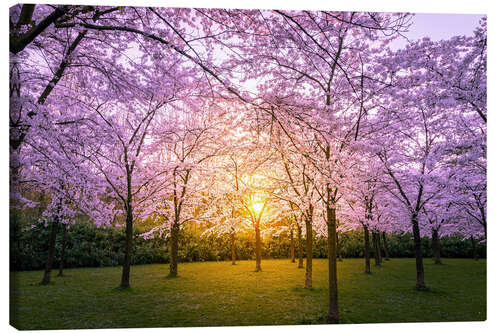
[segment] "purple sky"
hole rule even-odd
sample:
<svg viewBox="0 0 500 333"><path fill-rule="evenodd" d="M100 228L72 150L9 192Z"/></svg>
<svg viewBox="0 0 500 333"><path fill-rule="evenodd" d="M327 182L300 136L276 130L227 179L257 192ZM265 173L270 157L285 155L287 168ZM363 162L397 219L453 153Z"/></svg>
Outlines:
<svg viewBox="0 0 500 333"><path fill-rule="evenodd" d="M453 36L462 35L472 36L474 29L477 26L482 15L468 14L417 14L412 18L413 23L409 30L409 32L405 34L410 40L415 40L424 37L428 37L434 40L448 39ZM406 41L402 38L393 42L390 46L396 49L406 46Z"/></svg>

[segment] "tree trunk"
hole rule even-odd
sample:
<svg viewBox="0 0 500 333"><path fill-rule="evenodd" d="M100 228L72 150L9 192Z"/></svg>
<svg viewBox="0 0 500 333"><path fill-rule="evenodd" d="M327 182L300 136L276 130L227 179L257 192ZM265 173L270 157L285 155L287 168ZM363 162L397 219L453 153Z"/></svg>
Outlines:
<svg viewBox="0 0 500 333"><path fill-rule="evenodd" d="M337 258L340 263L343 259L342 260L341 248L339 238L339 232L336 232L336 237L337 253Z"/></svg>
<svg viewBox="0 0 500 333"><path fill-rule="evenodd" d="M434 254L434 260L435 264L442 264L440 254L440 240L439 238L438 231L434 229L432 231L432 246Z"/></svg>
<svg viewBox="0 0 500 333"><path fill-rule="evenodd" d="M61 256L60 260L59 271L58 276L63 276L64 261L65 257L65 253L67 234L67 227L66 225L62 225L63 229L62 245Z"/></svg>
<svg viewBox="0 0 500 333"><path fill-rule="evenodd" d="M56 218L52 221L51 226L51 230L49 238L48 248L48 252L43 278L41 282L44 285L50 283L51 274L51 270L53 265L55 248L57 232L59 223L58 218Z"/></svg>
<svg viewBox="0 0 500 333"><path fill-rule="evenodd" d="M232 230L231 235L231 251L232 261L232 265L236 265L235 245L235 232L236 231Z"/></svg>
<svg viewBox="0 0 500 333"><path fill-rule="evenodd" d="M381 244L381 240L380 233L378 230L375 235L375 238L377 246L377 259L379 263L379 267L381 265L382 261L382 252L381 248L382 248Z"/></svg>
<svg viewBox="0 0 500 333"><path fill-rule="evenodd" d="M172 226L170 238L170 271L169 276L172 277L177 277L178 275L178 245L179 229L179 225L176 221Z"/></svg>
<svg viewBox="0 0 500 333"><path fill-rule="evenodd" d="M293 227L291 227L290 230L290 248L291 262L294 263L295 263L295 247L294 240Z"/></svg>
<svg viewBox="0 0 500 333"><path fill-rule="evenodd" d="M383 241L383 245L385 260L388 261L390 260L389 255L388 247L387 243L386 234L384 231L382 234Z"/></svg>
<svg viewBox="0 0 500 333"><path fill-rule="evenodd" d="M312 237L312 216L308 216L306 219L306 267L305 278L304 289L308 289L312 287L312 242L313 244Z"/></svg>
<svg viewBox="0 0 500 333"><path fill-rule="evenodd" d="M369 274L371 273L370 266L370 239L368 227L367 225L363 225L364 235L364 242L365 246L364 250L365 264L365 273Z"/></svg>
<svg viewBox="0 0 500 333"><path fill-rule="evenodd" d="M298 229L298 233L297 231L298 237L298 260L299 258L298 268L303 268L303 248L302 233L302 229L300 225L298 225L297 227Z"/></svg>
<svg viewBox="0 0 500 333"><path fill-rule="evenodd" d="M417 277L416 286L417 290L427 290L426 285L425 287L424 276L423 256L422 251L421 240L419 226L417 216L413 214L412 218L412 222L413 236L415 252L416 263Z"/></svg>
<svg viewBox="0 0 500 333"><path fill-rule="evenodd" d="M132 208L129 204L126 208L126 231L125 248L123 265L122 270L122 277L120 286L123 288L130 288L130 272L132 248L133 232L133 227Z"/></svg>
<svg viewBox="0 0 500 333"><path fill-rule="evenodd" d="M255 228L256 238L256 267L255 271L258 272L262 271L261 264L261 246L260 229L258 225L257 224Z"/></svg>
<svg viewBox="0 0 500 333"><path fill-rule="evenodd" d="M328 238L328 254L329 276L329 309L327 317L327 323L331 324L335 324L339 323L339 316L338 293L337 270L337 264L336 260L337 255L336 236L336 213L335 208L327 208L327 216Z"/></svg>
<svg viewBox="0 0 500 333"><path fill-rule="evenodd" d="M478 255L477 251L476 242L472 235L471 237L472 249L472 257L474 260L478 260Z"/></svg>
<svg viewBox="0 0 500 333"><path fill-rule="evenodd" d="M377 266L381 266L381 262L380 262L378 254L379 254L378 244L377 242L376 231L372 231L372 240L374 253L375 265Z"/></svg>

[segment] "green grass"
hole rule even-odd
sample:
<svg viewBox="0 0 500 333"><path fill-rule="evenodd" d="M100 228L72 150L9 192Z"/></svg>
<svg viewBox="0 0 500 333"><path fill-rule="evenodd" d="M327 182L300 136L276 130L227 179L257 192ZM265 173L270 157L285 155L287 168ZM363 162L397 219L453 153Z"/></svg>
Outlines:
<svg viewBox="0 0 500 333"><path fill-rule="evenodd" d="M310 324L324 323L328 306L328 281L327 259L315 259L313 263L313 290L302 289L305 271L287 260L263 260L263 272L254 272L255 262L243 260L234 266L229 262L180 263L178 278L167 278L169 265L148 265L132 267L131 290L117 289L121 275L121 267L68 269L63 277L54 276L50 285L38 285L43 275L40 271L11 273L11 324L18 329L56 329L191 326ZM477 321L486 319L486 260L475 261L468 259L444 259L445 265L434 265L430 259L425 260L425 278L430 291L415 291L415 263L413 259L391 259L380 268L375 267L371 275L363 274L363 261L359 259L345 259L339 265L339 296L341 323L419 322L424 321Z"/></svg>

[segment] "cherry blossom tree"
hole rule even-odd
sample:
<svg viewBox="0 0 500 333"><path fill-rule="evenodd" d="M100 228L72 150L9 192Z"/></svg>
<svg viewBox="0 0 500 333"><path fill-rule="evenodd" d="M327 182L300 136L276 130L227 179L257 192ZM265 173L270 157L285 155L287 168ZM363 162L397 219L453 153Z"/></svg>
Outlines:
<svg viewBox="0 0 500 333"><path fill-rule="evenodd" d="M423 270L420 225L420 216L425 205L431 201L437 199L443 188L440 181L442 168L443 140L450 124L446 106L437 104L432 85L426 85L425 78L421 72L409 73L400 71L398 79L392 83L397 89L389 89L388 102L381 113L380 121L386 125L385 130L380 132L378 144L381 148L377 155L383 164L386 177L386 190L396 197L407 209L409 220L412 226L416 257L417 273L417 289L426 289ZM407 61L405 57L407 51L403 50L394 55L403 62Z"/></svg>
<svg viewBox="0 0 500 333"><path fill-rule="evenodd" d="M170 242L170 276L174 277L178 275L177 266L178 241L180 229L186 222L210 218L214 214L210 189L214 184L214 171L218 171L209 164L210 160L225 154L225 148L220 145L222 139L229 134L232 118L228 116L227 111L209 103L201 103L196 109L174 110L162 121L169 123L171 127L166 129L163 125L159 128L153 145L155 152L152 158L154 161L151 165L158 175L151 187L156 189L153 197L147 191L144 199L148 204L143 213L145 216L156 215L162 222L144 235L150 236L158 230L162 235L169 236Z"/></svg>

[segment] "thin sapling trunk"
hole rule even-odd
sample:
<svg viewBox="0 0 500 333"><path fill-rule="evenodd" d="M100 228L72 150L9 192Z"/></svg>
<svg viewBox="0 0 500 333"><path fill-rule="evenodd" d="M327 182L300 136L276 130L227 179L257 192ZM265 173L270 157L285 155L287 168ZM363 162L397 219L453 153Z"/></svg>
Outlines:
<svg viewBox="0 0 500 333"><path fill-rule="evenodd" d="M328 239L328 254L329 276L329 309L327 317L327 323L332 324L338 324L339 322L338 288L337 271L337 260L336 229L336 213L335 208L331 208L327 207L327 217Z"/></svg>
<svg viewBox="0 0 500 333"><path fill-rule="evenodd" d="M179 227L178 223L174 223L172 226L171 232L170 245L170 271L169 276L172 277L177 277L178 275L178 261L177 263L178 255L178 251L179 231Z"/></svg>
<svg viewBox="0 0 500 333"><path fill-rule="evenodd" d="M312 220L311 222L312 217L308 216L306 219L306 267L305 278L304 289L308 289L312 287Z"/></svg>
<svg viewBox="0 0 500 333"><path fill-rule="evenodd" d="M415 252L417 277L416 284L417 290L428 290L425 284L424 277L423 255L422 250L420 231L417 216L413 214L411 223L412 221L413 236Z"/></svg>
<svg viewBox="0 0 500 333"><path fill-rule="evenodd" d="M298 237L298 258L299 262L298 264L298 268L303 268L303 246L302 233L302 229L300 225L297 226L298 230L298 233L297 231Z"/></svg>
<svg viewBox="0 0 500 333"><path fill-rule="evenodd" d="M231 235L231 251L232 265L236 265L235 245L235 232L236 231L232 230Z"/></svg>
<svg viewBox="0 0 500 333"><path fill-rule="evenodd" d="M255 228L256 240L256 267L255 271L258 272L262 271L261 264L261 246L260 229L258 224L257 223Z"/></svg>
<svg viewBox="0 0 500 333"><path fill-rule="evenodd" d="M388 261L390 260L388 248L386 234L384 231L382 234L383 243L383 247L384 251L385 260Z"/></svg>
<svg viewBox="0 0 500 333"><path fill-rule="evenodd" d="M369 274L371 273L370 262L370 239L368 227L367 225L363 225L364 235L364 248L365 268L365 273Z"/></svg>
<svg viewBox="0 0 500 333"><path fill-rule="evenodd" d="M58 276L63 276L63 272L65 256L65 250L67 242L67 227L66 225L62 225L63 228L62 243L61 257L60 260L59 271Z"/></svg>
<svg viewBox="0 0 500 333"><path fill-rule="evenodd" d="M434 263L437 264L442 264L441 260L440 251L440 241L438 231L435 229L433 229L432 232L432 245L434 256Z"/></svg>

